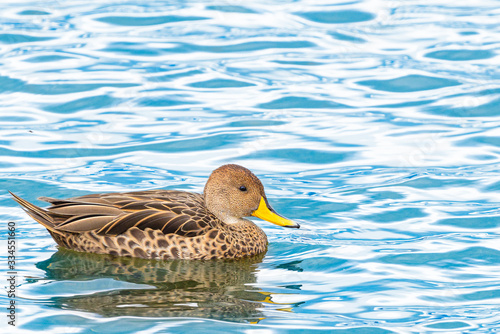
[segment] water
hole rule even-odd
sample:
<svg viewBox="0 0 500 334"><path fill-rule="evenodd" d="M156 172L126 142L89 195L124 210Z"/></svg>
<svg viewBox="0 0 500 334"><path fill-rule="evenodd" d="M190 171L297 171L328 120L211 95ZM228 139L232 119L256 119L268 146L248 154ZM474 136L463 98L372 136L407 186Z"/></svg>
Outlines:
<svg viewBox="0 0 500 334"><path fill-rule="evenodd" d="M0 15L0 162L3 283L6 279L7 221L17 223L17 331L21 333L141 333L222 332L267 333L333 331L337 333L497 332L500 327L500 130L500 73L499 69L500 9L498 1L253 1L154 1L59 1L2 1ZM6 193L7 189L41 205L37 196L70 197L95 192L168 188L201 192L210 171L228 162L241 164L256 172L266 186L268 197L277 211L301 223L301 230L289 230L258 221L269 237L270 247L264 257L238 262L148 262L59 251L45 229L27 217ZM10 303L6 293L0 295L2 308ZM3 315L0 329L12 331Z"/></svg>

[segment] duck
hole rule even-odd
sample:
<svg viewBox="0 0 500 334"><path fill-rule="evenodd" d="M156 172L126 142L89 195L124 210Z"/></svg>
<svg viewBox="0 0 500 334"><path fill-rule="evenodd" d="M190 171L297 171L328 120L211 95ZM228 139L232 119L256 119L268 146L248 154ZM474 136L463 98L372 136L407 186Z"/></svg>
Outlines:
<svg viewBox="0 0 500 334"><path fill-rule="evenodd" d="M38 198L51 204L48 208L41 208L10 192L14 199L28 215L46 228L56 243L61 247L75 251L138 258L164 260L183 259L192 260L235 259L252 256L266 252L268 244L267 236L261 228L245 217L253 216L277 225L289 228L300 228L299 224L279 214L270 206L261 181L247 168L234 164L228 164L215 169L208 178L202 194L184 191L159 189L140 191L92 194L65 199L46 197Z"/></svg>

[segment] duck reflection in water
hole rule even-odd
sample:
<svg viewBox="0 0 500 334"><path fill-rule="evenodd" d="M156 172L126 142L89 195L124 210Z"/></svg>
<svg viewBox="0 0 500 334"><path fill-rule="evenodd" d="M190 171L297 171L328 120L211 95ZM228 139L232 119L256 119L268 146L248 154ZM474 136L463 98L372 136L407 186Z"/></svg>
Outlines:
<svg viewBox="0 0 500 334"><path fill-rule="evenodd" d="M265 305L273 306L274 310L291 311L290 304L280 305L273 302L270 294L254 286L258 266L262 261L264 254L237 260L222 260L200 261L179 260L163 261L76 252L62 248L50 258L37 264L38 268L46 272L47 279L62 281L84 281L104 278L108 278L142 285L138 288L113 290L95 293L51 298L53 305L58 308L71 309L95 313L106 317L123 316L156 317L196 317L238 322L258 322L264 318L262 311ZM151 288L143 288L147 284Z"/></svg>

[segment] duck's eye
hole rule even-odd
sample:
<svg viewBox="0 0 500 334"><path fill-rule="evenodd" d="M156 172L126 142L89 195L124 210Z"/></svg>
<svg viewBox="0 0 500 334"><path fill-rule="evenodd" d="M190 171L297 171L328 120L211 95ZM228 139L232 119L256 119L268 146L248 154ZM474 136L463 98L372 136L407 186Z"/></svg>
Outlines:
<svg viewBox="0 0 500 334"><path fill-rule="evenodd" d="M245 186L241 186L240 185L239 190L244 192L248 190L247 189Z"/></svg>

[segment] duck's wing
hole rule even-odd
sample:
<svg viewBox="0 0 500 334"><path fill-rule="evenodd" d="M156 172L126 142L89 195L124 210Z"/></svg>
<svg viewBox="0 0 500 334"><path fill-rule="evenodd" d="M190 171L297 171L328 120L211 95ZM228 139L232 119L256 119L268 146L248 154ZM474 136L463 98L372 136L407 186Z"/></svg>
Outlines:
<svg viewBox="0 0 500 334"><path fill-rule="evenodd" d="M93 231L101 235L119 235L134 227L143 230L147 228L161 231L165 234L174 234L192 237L203 234L210 230L213 222L218 219L205 208L202 195L180 191L154 190L140 192L95 194L61 200L45 197L40 199L51 202L52 206L43 211L52 221L53 230L77 233Z"/></svg>

